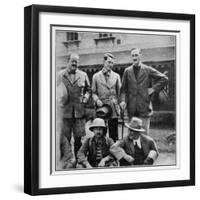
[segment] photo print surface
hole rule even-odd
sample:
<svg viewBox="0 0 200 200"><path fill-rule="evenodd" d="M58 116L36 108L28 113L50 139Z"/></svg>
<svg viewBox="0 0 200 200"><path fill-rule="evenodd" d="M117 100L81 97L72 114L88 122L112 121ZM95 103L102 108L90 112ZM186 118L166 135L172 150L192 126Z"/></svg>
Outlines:
<svg viewBox="0 0 200 200"><path fill-rule="evenodd" d="M133 169L138 168L143 169L149 167L164 167L177 165L177 141L178 137L176 131L176 75L177 53L177 32L149 30L127 30L103 28L83 27L53 26L52 24L51 29L51 122L52 126L51 131L51 157L52 171L58 171L84 170L87 172L93 169L114 169L129 168Z"/></svg>

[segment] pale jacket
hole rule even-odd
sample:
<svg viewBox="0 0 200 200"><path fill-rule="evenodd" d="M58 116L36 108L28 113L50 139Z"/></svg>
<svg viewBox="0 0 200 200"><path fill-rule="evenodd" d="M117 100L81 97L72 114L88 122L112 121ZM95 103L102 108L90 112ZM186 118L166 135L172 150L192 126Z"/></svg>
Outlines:
<svg viewBox="0 0 200 200"><path fill-rule="evenodd" d="M113 113L112 118L118 117L119 113L119 108L118 101L120 93L121 84L120 75L111 70L110 76L109 77L107 81L106 80L102 70L94 74L92 81L92 86L93 98L95 102L99 99L103 102L103 103L108 104L111 106L112 110Z"/></svg>
<svg viewBox="0 0 200 200"><path fill-rule="evenodd" d="M63 117L64 118L83 118L85 114L85 108L83 103L82 102L83 96L88 96L88 92L90 84L89 81L88 77L86 73L78 69L76 70L74 80L73 82L67 69L65 69L58 74L57 83L57 90L59 86L61 91L62 89L67 91L63 92L63 94L65 94L62 99L63 99L61 107L62 107Z"/></svg>

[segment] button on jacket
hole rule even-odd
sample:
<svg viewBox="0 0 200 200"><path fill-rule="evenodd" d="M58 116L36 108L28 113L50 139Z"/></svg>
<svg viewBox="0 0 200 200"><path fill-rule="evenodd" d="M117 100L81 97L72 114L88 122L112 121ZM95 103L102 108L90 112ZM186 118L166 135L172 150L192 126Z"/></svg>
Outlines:
<svg viewBox="0 0 200 200"><path fill-rule="evenodd" d="M77 69L75 73L73 79L75 80L72 80L72 76L68 71L67 69L59 73L58 82L62 82L65 86L67 90L67 95L69 96L65 99L68 99L64 102L63 103L62 107L63 113L63 118L83 118L85 114L85 111L84 104L81 102L83 97L87 92L89 88L89 81L88 77L86 73Z"/></svg>
<svg viewBox="0 0 200 200"><path fill-rule="evenodd" d="M132 118L135 114L137 111L139 115L141 117L148 117L152 115L153 113L152 105L150 97L148 93L148 89L150 85L151 81L151 79L156 79L156 83L151 87L156 91L154 92L160 92L164 87L168 80L167 76L163 74L155 69L142 63L140 65L140 69L137 75L137 79L136 79L133 67L135 67L133 65L127 68L124 72L122 81L121 94L121 101L125 101L127 104L127 109L129 118Z"/></svg>

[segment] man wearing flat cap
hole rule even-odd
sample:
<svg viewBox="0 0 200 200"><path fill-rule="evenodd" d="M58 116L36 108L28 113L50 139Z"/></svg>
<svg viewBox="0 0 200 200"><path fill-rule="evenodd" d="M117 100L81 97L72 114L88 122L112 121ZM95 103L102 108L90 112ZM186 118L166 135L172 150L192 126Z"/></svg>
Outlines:
<svg viewBox="0 0 200 200"><path fill-rule="evenodd" d="M129 130L129 132L128 136L119 141L118 141L113 145L112 146L110 150L111 154L116 157L119 161L120 162L120 166L137 165L152 165L157 158L158 156L158 152L155 141L149 136L148 136L142 133L146 132L142 125L142 120L138 118L134 117L133 117L130 122L130 123L126 124L126 126Z"/></svg>
<svg viewBox="0 0 200 200"><path fill-rule="evenodd" d="M120 76L112 70L114 63L114 57L111 53L107 53L105 54L104 55L104 61L102 70L94 74L92 81L92 86L93 98L96 103L97 107L100 108L104 105L108 105L110 106L112 110L112 114L108 120L109 137L111 137L114 141L118 140L118 118L120 114L120 108L118 104L118 100L120 92L121 83Z"/></svg>
<svg viewBox="0 0 200 200"><path fill-rule="evenodd" d="M114 143L112 139L106 136L107 128L103 119L99 118L95 118L92 124L89 129L94 133L94 136L86 139L84 143L82 145L78 153L78 163L77 168L87 168L100 167L104 167L117 166L117 163L113 156L109 153L110 148Z"/></svg>
<svg viewBox="0 0 200 200"><path fill-rule="evenodd" d="M131 51L131 56L133 63L131 66L125 69L122 80L121 95L121 101L120 105L123 111L126 107L127 109L129 120L133 117L139 117L143 122L147 135L149 134L150 120L151 115L152 117L153 111L152 104L151 100L154 93L158 93L163 90L168 80L167 76L154 68L146 65L141 62L142 52L141 54L141 49L137 48L133 48ZM150 84L154 81L153 85Z"/></svg>

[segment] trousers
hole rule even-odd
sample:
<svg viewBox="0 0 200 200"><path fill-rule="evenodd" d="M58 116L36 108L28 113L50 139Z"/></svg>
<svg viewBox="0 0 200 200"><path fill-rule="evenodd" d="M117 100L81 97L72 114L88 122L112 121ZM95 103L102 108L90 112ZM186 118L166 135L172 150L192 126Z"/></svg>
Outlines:
<svg viewBox="0 0 200 200"><path fill-rule="evenodd" d="M81 146L81 137L84 136L85 136L85 119L79 119L74 118L74 119L69 118L71 119L64 118L61 130L61 141L60 143L61 157L64 156L66 157L67 156L66 153L68 152L64 150L68 148L64 147L67 145L65 141L65 139L66 137L69 143L71 142L72 134L73 132L74 142L74 153L76 157L78 151Z"/></svg>
<svg viewBox="0 0 200 200"><path fill-rule="evenodd" d="M118 139L118 118L110 118L109 120L108 118L108 123L109 137L113 139L113 140L115 143Z"/></svg>
<svg viewBox="0 0 200 200"><path fill-rule="evenodd" d="M144 129L146 130L146 135L149 135L150 123L150 117L139 117L142 121Z"/></svg>

